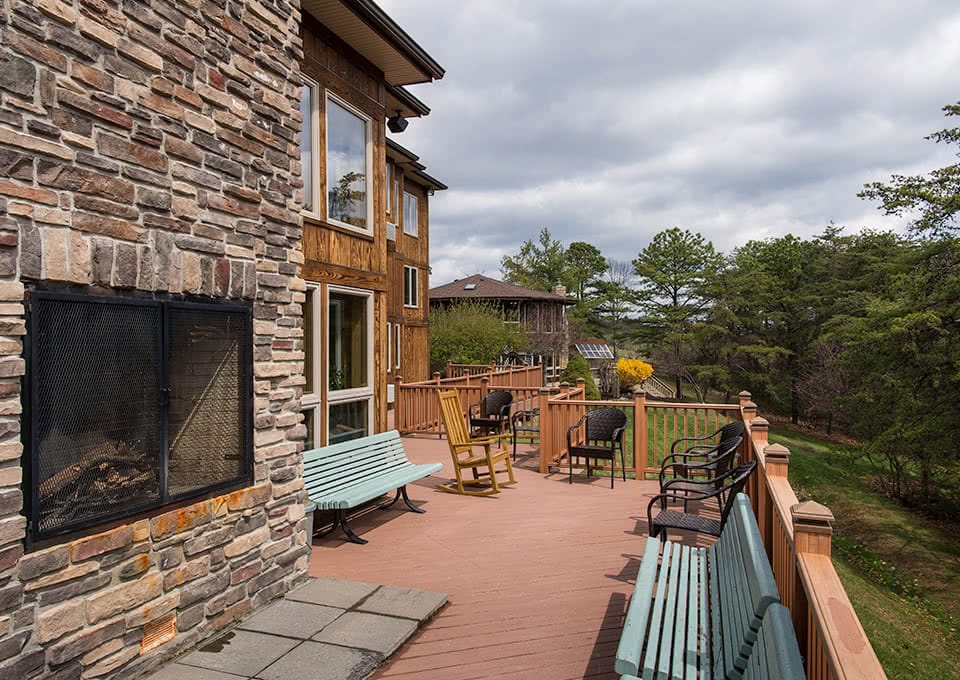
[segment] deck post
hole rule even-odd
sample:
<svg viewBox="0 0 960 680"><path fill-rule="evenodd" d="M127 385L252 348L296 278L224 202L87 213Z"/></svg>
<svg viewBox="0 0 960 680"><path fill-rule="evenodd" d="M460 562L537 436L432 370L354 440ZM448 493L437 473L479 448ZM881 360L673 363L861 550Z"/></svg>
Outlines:
<svg viewBox="0 0 960 680"><path fill-rule="evenodd" d="M551 390L545 387L540 387L538 398L539 408L539 418L538 422L540 437L540 474L547 474L549 471L549 463L552 453L553 434L551 428L550 420L549 401Z"/></svg>
<svg viewBox="0 0 960 680"><path fill-rule="evenodd" d="M742 390L738 395L739 402L742 407L746 402L750 402L752 399L752 394L746 390Z"/></svg>
<svg viewBox="0 0 960 680"><path fill-rule="evenodd" d="M818 555L829 558L831 554L834 516L828 508L812 500L791 506L794 538L794 554L797 559L803 553ZM792 577L793 591L791 611L800 649L809 652L811 642L818 634L807 625L810 619L810 603L795 561Z"/></svg>
<svg viewBox="0 0 960 680"><path fill-rule="evenodd" d="M756 469L761 476L758 480L757 517L758 523L767 553L773 564L773 557L776 550L784 550L786 546L774 546L775 534L773 529L775 521L774 514L774 501L771 495L770 484L772 479L780 479L783 483L787 483L790 450L780 444L769 444L763 450L763 464Z"/></svg>
<svg viewBox="0 0 960 680"><path fill-rule="evenodd" d="M757 405L752 401L748 401L746 402L741 402L741 412L744 422L748 423L757 417L758 409Z"/></svg>
<svg viewBox="0 0 960 680"><path fill-rule="evenodd" d="M645 391L641 386L637 385L633 387L634 407L633 438L633 447L635 479L640 480L645 478L648 456L648 421L646 411L646 396Z"/></svg>
<svg viewBox="0 0 960 680"><path fill-rule="evenodd" d="M751 442L747 444L745 461L756 460L758 465L758 469L762 469L762 454L768 443L769 424L767 420L761 417L755 417L750 422L750 432ZM765 492L765 486L762 490L760 485L765 484L765 479L761 483L760 474L754 474L747 480L747 492L750 497L755 515L759 516L758 497Z"/></svg>
<svg viewBox="0 0 960 680"><path fill-rule="evenodd" d="M480 379L480 391L481 411L480 416L484 418L487 414L485 412L485 404L483 401L489 392L489 387L490 377L485 376Z"/></svg>
<svg viewBox="0 0 960 680"><path fill-rule="evenodd" d="M447 378L451 378L453 377L452 362L448 360L446 364L446 376Z"/></svg>

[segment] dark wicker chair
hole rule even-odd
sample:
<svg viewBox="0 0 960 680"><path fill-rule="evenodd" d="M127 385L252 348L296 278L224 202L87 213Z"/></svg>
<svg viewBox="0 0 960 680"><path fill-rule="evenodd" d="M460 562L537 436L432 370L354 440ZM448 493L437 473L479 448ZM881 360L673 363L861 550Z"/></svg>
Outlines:
<svg viewBox="0 0 960 680"><path fill-rule="evenodd" d="M619 444L623 479L626 480L626 472L624 446L624 437L627 420L626 414L618 408L604 407L586 412L579 421L567 430L567 447L570 470L570 483L573 483L573 457L586 458L587 477L591 475L590 459L611 460L611 489L614 485L616 448ZM582 444L573 444L573 434L585 423L585 438Z"/></svg>
<svg viewBox="0 0 960 680"><path fill-rule="evenodd" d="M668 457L659 474L659 482L662 493L669 482L672 491L679 492L691 491L697 493L702 492L703 488L700 482L720 477L733 467L738 454L738 449L743 439L742 435L724 439L700 462L679 462L675 460L671 461L675 456ZM666 507L666 497L661 502L661 507ZM684 511L688 510L685 502Z"/></svg>
<svg viewBox="0 0 960 680"><path fill-rule="evenodd" d="M698 482L689 480L667 480L664 491L651 499L647 508L649 535L654 538L659 535L662 541L666 540L667 529L677 529L719 536L730 512L733 498L742 491L749 476L756 469L756 461L750 461L744 465L734 468L715 478ZM654 518L653 511L655 506L666 499L685 502L691 500L705 501L711 498L719 498L721 507L719 520L705 517L696 514L671 510L661 510ZM702 490L698 492L687 489L683 492L673 489L672 485L682 481L685 486L699 485Z"/></svg>
<svg viewBox="0 0 960 680"><path fill-rule="evenodd" d="M513 413L510 418L512 443L512 450L513 460L516 460L517 444L518 437L539 441L540 434L539 425L539 409L534 409L530 410L520 410Z"/></svg>
<svg viewBox="0 0 960 680"><path fill-rule="evenodd" d="M692 460L696 463L698 459L708 458L716 453L717 449L727 440L737 437L743 437L745 433L745 427L743 421L732 421L711 434L695 437L683 437L672 442L670 454L663 462L664 466L673 461ZM688 445L692 442L703 442L699 444Z"/></svg>
<svg viewBox="0 0 960 680"><path fill-rule="evenodd" d="M488 434L492 433L503 434L505 426L509 424L510 409L513 401L513 396L510 392L503 390L496 390L490 392L476 404L472 405L469 410L469 422L471 431L477 430L482 434Z"/></svg>

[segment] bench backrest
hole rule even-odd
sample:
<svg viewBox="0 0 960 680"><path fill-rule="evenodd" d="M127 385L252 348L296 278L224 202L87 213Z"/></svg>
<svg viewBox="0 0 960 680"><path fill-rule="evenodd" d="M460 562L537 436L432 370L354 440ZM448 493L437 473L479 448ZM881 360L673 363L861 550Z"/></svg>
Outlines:
<svg viewBox="0 0 960 680"><path fill-rule="evenodd" d="M744 675L744 680L805 680L806 676L789 610L780 603L771 604L765 613L759 634Z"/></svg>
<svg viewBox="0 0 960 680"><path fill-rule="evenodd" d="M325 447L314 449L304 452L304 482L309 495L321 496L326 493L343 489L366 479L374 474L409 465L398 430L393 430L388 432L364 437Z"/></svg>
<svg viewBox="0 0 960 680"><path fill-rule="evenodd" d="M730 512L719 540L709 549L708 558L711 586L711 614L714 673L717 678L725 677L735 668L742 673L745 669L748 657L755 642L766 610L772 604L780 601L775 581L749 500L744 494L738 494L731 502Z"/></svg>

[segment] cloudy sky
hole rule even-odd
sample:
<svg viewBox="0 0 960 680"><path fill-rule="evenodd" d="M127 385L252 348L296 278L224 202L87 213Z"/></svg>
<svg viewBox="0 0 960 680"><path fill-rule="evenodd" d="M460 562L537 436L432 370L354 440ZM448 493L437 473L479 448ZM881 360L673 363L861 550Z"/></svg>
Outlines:
<svg viewBox="0 0 960 680"><path fill-rule="evenodd" d="M597 246L609 258L632 260L656 232L674 225L702 233L724 252L750 240L792 233L809 237L832 221L849 229L902 226L855 196L863 183L896 173L922 172L956 161L949 151L922 138L947 124L940 107L960 99L960 2L915 0L726 2L634 0L591 2L560 0L379 0L382 7L447 70L442 81L410 88L433 109L429 117L413 121L397 141L419 154L430 173L451 187L430 199L431 287L478 272L500 277L499 260L546 227L564 244L581 239Z"/></svg>

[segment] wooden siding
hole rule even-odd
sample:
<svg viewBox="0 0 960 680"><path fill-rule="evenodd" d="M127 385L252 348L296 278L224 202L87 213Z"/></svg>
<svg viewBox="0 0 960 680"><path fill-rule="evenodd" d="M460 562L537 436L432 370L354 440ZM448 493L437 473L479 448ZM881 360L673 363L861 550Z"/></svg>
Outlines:
<svg viewBox="0 0 960 680"><path fill-rule="evenodd" d="M387 314L387 275L385 206L383 192L385 168L385 91L383 74L309 15L303 15L304 56L301 70L318 84L319 127L317 148L319 159L319 193L316 198L320 219L305 216L303 221L304 279L320 283L322 329L326 328L327 284L374 292L373 300L374 432L386 429L386 371L383 339ZM370 134L372 150L371 185L368 195L372 203L373 224L370 233L355 232L326 221L326 171L325 122L326 92L330 92L370 118ZM318 359L324 366L326 338L324 334L315 339L320 349ZM322 441L326 441L326 417L318 418ZM320 414L326 413L327 402L325 390L321 390Z"/></svg>

